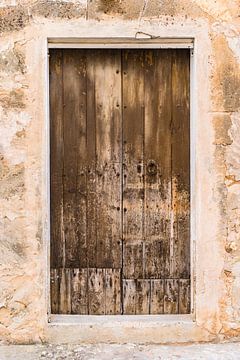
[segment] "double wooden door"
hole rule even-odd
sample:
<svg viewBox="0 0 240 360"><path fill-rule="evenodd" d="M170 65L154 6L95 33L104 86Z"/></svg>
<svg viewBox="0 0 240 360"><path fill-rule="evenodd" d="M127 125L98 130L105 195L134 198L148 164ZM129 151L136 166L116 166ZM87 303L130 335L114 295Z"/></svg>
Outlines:
<svg viewBox="0 0 240 360"><path fill-rule="evenodd" d="M50 110L51 190L51 313L70 314L174 314L190 312L190 222L189 91L189 50L75 50L57 50L50 50Z"/></svg>

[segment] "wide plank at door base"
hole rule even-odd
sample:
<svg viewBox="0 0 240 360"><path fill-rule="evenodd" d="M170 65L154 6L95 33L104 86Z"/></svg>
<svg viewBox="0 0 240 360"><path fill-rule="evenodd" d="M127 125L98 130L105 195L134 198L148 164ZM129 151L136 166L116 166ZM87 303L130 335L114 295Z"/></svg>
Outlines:
<svg viewBox="0 0 240 360"><path fill-rule="evenodd" d="M189 94L190 80L189 50L151 49L147 50L127 49L50 49L50 143L51 231L50 287L51 295L51 312L55 314L108 315L186 314L191 312L190 291L190 126Z"/></svg>

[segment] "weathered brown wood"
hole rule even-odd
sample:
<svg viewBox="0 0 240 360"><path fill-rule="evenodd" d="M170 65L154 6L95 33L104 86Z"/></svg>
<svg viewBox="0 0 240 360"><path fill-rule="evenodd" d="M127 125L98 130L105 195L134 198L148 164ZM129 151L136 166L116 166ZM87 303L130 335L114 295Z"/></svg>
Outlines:
<svg viewBox="0 0 240 360"><path fill-rule="evenodd" d="M59 312L59 298L60 294L59 281L59 269L51 269L50 274L50 287L51 305L51 313L56 314L60 313Z"/></svg>
<svg viewBox="0 0 240 360"><path fill-rule="evenodd" d="M173 314L190 312L190 224L189 125L189 50L52 50L50 56L51 173L51 303L53 313L94 314Z"/></svg>
<svg viewBox="0 0 240 360"><path fill-rule="evenodd" d="M88 309L89 314L97 315L101 315L105 314L105 296L104 281L105 273L104 269L89 269L88 286L88 297L89 311Z"/></svg>
<svg viewBox="0 0 240 360"><path fill-rule="evenodd" d="M164 313L167 314L177 314L178 312L178 307L179 303L178 299L179 295L179 283L177 279L169 279L165 280L165 287L164 306Z"/></svg>
<svg viewBox="0 0 240 360"><path fill-rule="evenodd" d="M123 314L128 315L134 315L136 311L136 281L131 279L131 280L122 279L123 285Z"/></svg>
<svg viewBox="0 0 240 360"><path fill-rule="evenodd" d="M125 240L124 246L123 249L123 277L126 278L131 279L135 279L142 278L143 276L143 242L139 241L135 243L131 242L130 244Z"/></svg>
<svg viewBox="0 0 240 360"><path fill-rule="evenodd" d="M150 280L138 280L140 279L136 280L136 297L135 310L135 314L142 315L146 314L145 315L150 313Z"/></svg>
<svg viewBox="0 0 240 360"><path fill-rule="evenodd" d="M74 314L81 314L85 315L88 314L88 270L86 269L72 269L71 274L71 313Z"/></svg>
<svg viewBox="0 0 240 360"><path fill-rule="evenodd" d="M121 167L121 142L122 144L121 134L121 55L119 51L114 50L102 51L99 50L95 59L95 84L96 116L96 167L97 171L96 175L97 207L97 220L96 224L97 230L97 267L116 268L121 268L122 259L121 222L121 182L122 176Z"/></svg>
<svg viewBox="0 0 240 360"><path fill-rule="evenodd" d="M87 253L88 255L87 240L87 169L87 151L88 153L87 144L87 58L85 50L78 50L76 53L77 59L75 72L77 72L76 77L78 81L76 85L76 95L78 98L78 102L76 102L75 106L79 105L76 112L76 164L77 170L75 206L76 229L75 232L77 249L75 251L79 260L79 267L83 268L87 268L88 264Z"/></svg>
<svg viewBox="0 0 240 360"><path fill-rule="evenodd" d="M95 87L95 64L94 60L96 56L94 49L92 52L87 51L87 95L87 117L86 121L87 125L87 132L86 136L87 140L87 259L89 268L96 268L97 241L96 234L96 216L97 218L96 206L97 199L96 188L96 123L95 119L96 115Z"/></svg>
<svg viewBox="0 0 240 360"><path fill-rule="evenodd" d="M145 129L144 150L145 178L145 212L144 216L146 245L145 262L145 274L146 278L163 278L169 275L169 244L171 209L171 134L170 130L171 120L171 50L147 50L145 53Z"/></svg>
<svg viewBox="0 0 240 360"><path fill-rule="evenodd" d="M84 56L81 52L73 50L65 50L63 58L63 97L64 101L63 108L64 151L64 172L63 176L64 192L63 198L64 206L64 215L65 245L66 267L79 267L79 247L81 252L81 260L85 262L82 266L87 266L82 255L84 251L86 255L86 232L84 219L86 211L85 204L85 192L84 181L84 174L82 177L79 173L78 164L83 173L85 164L86 145L85 136L86 130L85 126L86 120L86 101L84 93L86 90L85 70L86 66ZM83 242L84 246L78 246Z"/></svg>
<svg viewBox="0 0 240 360"><path fill-rule="evenodd" d="M125 50L122 56L122 70L123 122L123 216L123 241L124 253L123 264L124 262L123 270L125 279L130 276L131 278L143 277L143 274L139 270L142 266L143 273L144 241L143 243L144 223L144 175L143 160L144 138L144 71L143 67L144 61L144 51L131 51ZM132 254L141 254L142 258L137 256L138 261L143 265L133 266L132 263L133 259ZM134 274L133 269L138 269L138 274Z"/></svg>
<svg viewBox="0 0 240 360"><path fill-rule="evenodd" d="M172 138L172 223L171 254L170 277L188 278L190 275L190 171L190 142L189 101L189 53L186 49L180 52L175 49L172 53L172 124L171 128Z"/></svg>
<svg viewBox="0 0 240 360"><path fill-rule="evenodd" d="M151 282L150 307L150 314L163 314L164 312L164 280L160 280L152 279Z"/></svg>
<svg viewBox="0 0 240 360"><path fill-rule="evenodd" d="M63 269L59 269L59 279L60 287L59 306L59 313L62 314L71 314L71 270L68 268L61 268Z"/></svg>
<svg viewBox="0 0 240 360"><path fill-rule="evenodd" d="M51 206L51 268L61 267L65 265L64 244L63 217L63 184L62 180L63 170L63 99L62 94L63 82L62 77L63 79L62 51L51 50L50 53L50 129L50 168Z"/></svg>
<svg viewBox="0 0 240 360"><path fill-rule="evenodd" d="M121 300L121 270L119 269L105 269L105 280L104 284L105 290L105 313L106 315L121 314L121 307L122 309Z"/></svg>
<svg viewBox="0 0 240 360"><path fill-rule="evenodd" d="M190 280L188 279L180 279L179 282L179 313L182 314L189 314L190 312L190 302L191 298L190 289Z"/></svg>

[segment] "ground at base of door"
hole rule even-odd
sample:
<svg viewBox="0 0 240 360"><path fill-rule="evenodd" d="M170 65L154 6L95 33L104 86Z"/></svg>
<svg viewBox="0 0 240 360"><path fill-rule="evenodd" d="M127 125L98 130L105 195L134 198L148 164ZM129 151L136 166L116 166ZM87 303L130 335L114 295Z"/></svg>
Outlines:
<svg viewBox="0 0 240 360"><path fill-rule="evenodd" d="M126 344L122 345L116 344L80 345L6 345L0 346L0 360L42 360L46 359L63 360L132 360L130 359L139 360L163 360L167 359L174 360L174 359L195 360L201 359L206 360L228 360L232 359L236 360L240 359L240 343L235 343L213 344L173 345L142 345Z"/></svg>

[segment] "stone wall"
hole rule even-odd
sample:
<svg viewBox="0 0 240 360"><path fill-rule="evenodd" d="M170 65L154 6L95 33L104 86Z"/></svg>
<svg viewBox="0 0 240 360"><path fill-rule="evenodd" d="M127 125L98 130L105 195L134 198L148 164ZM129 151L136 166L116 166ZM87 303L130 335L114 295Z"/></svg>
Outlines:
<svg viewBox="0 0 240 360"><path fill-rule="evenodd" d="M193 140L195 149L195 184L193 196L195 233L193 237L194 299L194 330L188 330L187 325L174 328L166 341L202 341L231 339L240 335L240 130L240 0L68 0L64 1L50 0L0 0L0 205L0 338L3 342L28 343L54 340L48 335L49 327L47 320L48 302L48 257L47 146L47 58L46 53L48 37L134 37L137 31L164 37L195 37L194 64L193 114L194 122ZM148 329L144 338L127 326L115 338L100 336L100 341L124 341L123 331L131 341L144 342L162 342L161 334ZM91 337L84 336L84 341L93 341ZM99 332L95 332L95 342Z"/></svg>

